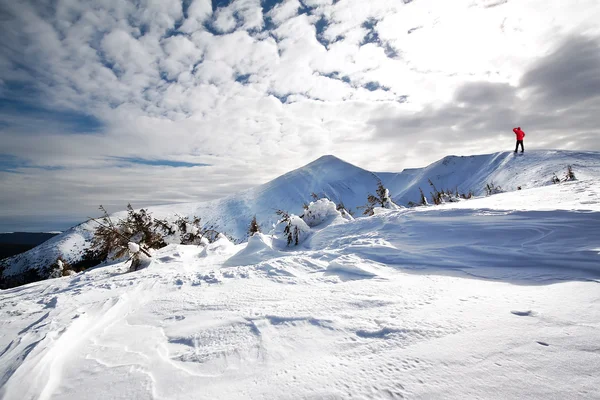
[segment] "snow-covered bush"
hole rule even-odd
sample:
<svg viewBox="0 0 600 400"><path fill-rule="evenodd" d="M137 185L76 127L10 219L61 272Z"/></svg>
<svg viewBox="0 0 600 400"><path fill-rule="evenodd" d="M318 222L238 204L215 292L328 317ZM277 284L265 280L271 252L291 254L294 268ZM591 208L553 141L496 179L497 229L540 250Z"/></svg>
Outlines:
<svg viewBox="0 0 600 400"><path fill-rule="evenodd" d="M232 242L226 235L222 234L218 234L214 241L206 244L203 248L198 257L205 257L211 255L219 255L228 254L231 250L231 248L235 246Z"/></svg>
<svg viewBox="0 0 600 400"><path fill-rule="evenodd" d="M302 216L301 217L304 221L309 227L314 227L319 225L327 220L337 217L342 215L337 209L336 204L329 200L324 198L315 201L308 204Z"/></svg>
<svg viewBox="0 0 600 400"><path fill-rule="evenodd" d="M557 173L554 173L552 179L552 183L557 184L567 181L572 181L577 180L571 165L567 165L567 170L563 179L559 179L556 174Z"/></svg>
<svg viewBox="0 0 600 400"><path fill-rule="evenodd" d="M140 245L140 251L149 256L148 249L155 249L163 247L166 245L163 232L164 226L156 223L149 213L144 208L136 212L129 203L127 209L127 218L114 223L104 208L100 205L100 209L104 214L100 219L93 219L98 225L94 233L91 247L95 256L103 260L110 259L118 259L124 257L129 251L129 243L132 242Z"/></svg>
<svg viewBox="0 0 600 400"><path fill-rule="evenodd" d="M354 220L353 214L354 213L349 210L348 210L343 202L341 202L336 205L336 208L340 213L343 218L347 220Z"/></svg>
<svg viewBox="0 0 600 400"><path fill-rule="evenodd" d="M72 269L70 265L60 256L59 256L53 264L49 266L46 270L46 274L48 278L59 278L65 276L69 276L76 273Z"/></svg>
<svg viewBox="0 0 600 400"><path fill-rule="evenodd" d="M556 173L553 173L553 175L552 180L551 180L553 184L557 184L561 182L561 180L557 177Z"/></svg>
<svg viewBox="0 0 600 400"><path fill-rule="evenodd" d="M367 200L368 201L367 205L363 206L364 210L363 214L370 216L374 215L374 208L379 207L387 209L399 209L400 207L393 202L388 189L384 187L380 180L376 191L376 195L369 194Z"/></svg>
<svg viewBox="0 0 600 400"><path fill-rule="evenodd" d="M446 189L438 190L430 178L428 181L433 190L431 193L433 203L436 205L453 202L458 202L462 199L470 198L472 195L470 192L468 195L459 193L458 188L454 190Z"/></svg>
<svg viewBox="0 0 600 400"><path fill-rule="evenodd" d="M488 196L495 194L502 193L504 192L500 186L496 186L492 181L491 183L487 183L485 189L487 197Z"/></svg>
<svg viewBox="0 0 600 400"><path fill-rule="evenodd" d="M460 194L460 197L463 199L467 199L465 200L471 199L474 195L473 191L471 189L468 193L464 193Z"/></svg>
<svg viewBox="0 0 600 400"><path fill-rule="evenodd" d="M162 231L167 232L166 240L170 243L188 245L201 245L214 242L218 238L219 234L211 225L207 227L202 225L200 217L195 216L191 218L187 217L177 216L177 219L171 224L165 221L157 220L160 223L167 224L168 229Z"/></svg>
<svg viewBox="0 0 600 400"><path fill-rule="evenodd" d="M100 209L104 214L100 219L91 219L98 224L93 236L91 249L83 257L88 260L95 260L99 263L108 259L115 260L129 255L132 261L131 270L138 270L151 258L150 249L159 249L170 243L190 245L205 245L218 239L219 233L211 227L205 227L201 225L201 220L198 216L193 218L177 216L176 220L172 222L153 218L144 208L136 211L128 204L126 218L113 222L105 209L100 205Z"/></svg>
<svg viewBox="0 0 600 400"><path fill-rule="evenodd" d="M275 237L277 242L285 242L286 247L292 245L296 246L303 242L310 234L310 228L301 217L291 214L279 209L276 213L282 218L277 223L275 229Z"/></svg>
<svg viewBox="0 0 600 400"><path fill-rule="evenodd" d="M564 180L567 181L571 181L576 180L576 178L571 165L568 165L566 175Z"/></svg>
<svg viewBox="0 0 600 400"><path fill-rule="evenodd" d="M412 207L425 206L429 205L429 204L425 195L424 194L423 190L419 187L420 196L419 201L415 203L416 202L409 201L407 205L409 206L407 207Z"/></svg>

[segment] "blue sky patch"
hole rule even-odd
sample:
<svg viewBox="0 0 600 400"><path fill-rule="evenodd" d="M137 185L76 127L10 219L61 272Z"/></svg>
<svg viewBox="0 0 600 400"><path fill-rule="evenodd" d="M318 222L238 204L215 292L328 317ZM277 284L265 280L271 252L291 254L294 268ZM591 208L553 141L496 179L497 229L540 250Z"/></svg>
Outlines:
<svg viewBox="0 0 600 400"><path fill-rule="evenodd" d="M251 76L251 74L242 74L244 75L239 75L234 79L238 82L245 85L249 83L249 79Z"/></svg>
<svg viewBox="0 0 600 400"><path fill-rule="evenodd" d="M395 58L399 56L399 52L386 41L382 41L376 29L376 26L378 22L375 18L370 18L363 23L361 27L366 28L367 32L362 41L361 46L371 43L375 44L382 48L388 58Z"/></svg>
<svg viewBox="0 0 600 400"><path fill-rule="evenodd" d="M234 0L212 0L212 8L213 12L217 10L217 8L221 8L229 6L233 1Z"/></svg>
<svg viewBox="0 0 600 400"><path fill-rule="evenodd" d="M75 134L86 133L95 133L100 131L104 126L102 122L94 116L84 113L72 110L52 110L38 103L40 98L44 96L30 86L8 82L5 86L6 92L3 97L0 97L0 127L4 128L17 127L24 125L30 120L35 119L46 122L44 128L51 124L58 125L61 130L59 133L71 133ZM10 115L10 120L5 118ZM23 120L22 124L18 121Z"/></svg>
<svg viewBox="0 0 600 400"><path fill-rule="evenodd" d="M364 37L362 43L361 41L361 46L370 43L380 44L380 39L378 33L375 28L378 22L375 18L371 18L362 23L362 27L366 29L368 33Z"/></svg>
<svg viewBox="0 0 600 400"><path fill-rule="evenodd" d="M276 98L283 104L285 104L291 94L287 93L289 94L280 95L276 93L273 92L269 92L268 94Z"/></svg>
<svg viewBox="0 0 600 400"><path fill-rule="evenodd" d="M328 20L324 17L326 16L321 16L321 18L317 21L315 25L316 31L316 37L320 44L321 43L326 49L330 42L324 38L324 33L326 30L328 26Z"/></svg>
<svg viewBox="0 0 600 400"><path fill-rule="evenodd" d="M0 154L0 171L5 172L14 172L16 169L28 166L26 161L17 157L7 154Z"/></svg>
<svg viewBox="0 0 600 400"><path fill-rule="evenodd" d="M160 159L153 160L134 157L114 157L114 159L127 163L154 166L182 167L188 168L191 167L202 167L209 166L212 164L198 163L194 163L179 161Z"/></svg>
<svg viewBox="0 0 600 400"><path fill-rule="evenodd" d="M22 158L18 157L8 154L0 154L0 172L6 172L19 173L18 169L27 168L37 168L45 170L61 170L65 167L52 166L32 165L32 163Z"/></svg>
<svg viewBox="0 0 600 400"><path fill-rule="evenodd" d="M261 0L261 4L263 12L263 14L265 14L272 10L275 6L284 2L284 0Z"/></svg>
<svg viewBox="0 0 600 400"><path fill-rule="evenodd" d="M372 81L362 86L364 88L370 91L378 91L376 90L390 91L390 88L380 85L378 82Z"/></svg>

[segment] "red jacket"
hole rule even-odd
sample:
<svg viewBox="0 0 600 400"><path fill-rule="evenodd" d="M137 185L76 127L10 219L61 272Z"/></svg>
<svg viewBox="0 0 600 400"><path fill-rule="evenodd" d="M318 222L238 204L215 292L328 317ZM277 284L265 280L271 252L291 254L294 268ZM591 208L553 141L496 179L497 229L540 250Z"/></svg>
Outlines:
<svg viewBox="0 0 600 400"><path fill-rule="evenodd" d="M525 132L522 131L520 127L516 127L518 128L514 128L513 130L516 135L517 140L521 141L523 140L525 136Z"/></svg>

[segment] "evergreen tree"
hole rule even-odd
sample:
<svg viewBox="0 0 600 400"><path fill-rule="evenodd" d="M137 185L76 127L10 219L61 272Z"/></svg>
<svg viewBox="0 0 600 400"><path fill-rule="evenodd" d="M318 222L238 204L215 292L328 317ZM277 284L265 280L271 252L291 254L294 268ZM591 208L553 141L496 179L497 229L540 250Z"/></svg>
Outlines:
<svg viewBox="0 0 600 400"><path fill-rule="evenodd" d="M256 233L258 233L260 232L260 228L257 222L256 215L255 215L252 220L249 227L248 232L250 236L252 236Z"/></svg>

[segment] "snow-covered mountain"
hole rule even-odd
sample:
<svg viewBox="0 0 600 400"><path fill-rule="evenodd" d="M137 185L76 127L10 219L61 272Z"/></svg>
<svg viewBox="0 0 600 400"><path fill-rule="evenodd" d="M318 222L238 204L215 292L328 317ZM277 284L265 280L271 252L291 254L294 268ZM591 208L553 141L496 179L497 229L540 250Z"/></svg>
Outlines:
<svg viewBox="0 0 600 400"><path fill-rule="evenodd" d="M554 173L560 178L564 177L568 164L572 167L582 179L597 177L600 170L600 152L576 152L557 150L538 150L516 155L512 152L502 152L484 155L464 156L448 156L424 168L406 169L400 173L380 173L376 174L389 189L392 196L398 204L405 204L410 201L418 200L420 186L427 195L430 191L429 178L435 184L438 189L458 189L462 194L471 191L477 196L485 194L485 185L490 182L502 187L503 191L513 191L519 188L525 189L543 186L551 184L551 179Z"/></svg>
<svg viewBox="0 0 600 400"><path fill-rule="evenodd" d="M509 189L519 184L523 190L428 207L377 210L374 216L354 219L343 218L328 201L327 217L314 222L297 247L278 246L273 236L258 234L237 245L223 237L207 246L170 245L156 251L146 269L128 273L128 262L118 262L72 275L0 291L0 396L3 400L136 398L187 399L403 399L596 399L600 383L598 338L600 334L600 158L598 153L539 152L520 157L507 154L445 159L422 170L380 176L401 196L409 196L433 174L442 187L453 183L466 190L490 180ZM359 198L361 194L344 187L345 169L328 175L328 165L345 166L366 191L374 190L372 174L328 157L258 188L227 199L211 203L231 205L227 212L260 210L258 200L268 202L270 190L291 210L296 197L309 190ZM86 233L81 227L54 239L56 249L83 246ZM578 180L547 185L553 171L558 173L571 163ZM199 204L177 209L194 212L208 205ZM180 206L164 207L152 212L173 212ZM311 176L321 183L312 186Z"/></svg>
<svg viewBox="0 0 600 400"><path fill-rule="evenodd" d="M568 165L572 165L578 177L582 179L600 176L600 152L543 151L531 151L522 156L507 152L465 157L449 156L423 168L407 169L399 173L374 173L358 167L332 156L324 156L305 166L281 176L269 182L221 199L207 202L178 204L150 207L149 211L157 218L173 218L177 215L188 216L200 216L204 223L215 226L239 242L247 239L247 228L254 214L264 231L269 231L277 219L275 212L279 208L299 215L302 211L302 204L311 200L311 193L330 198L335 203L343 202L349 210L359 215L369 193L374 193L380 179L388 189L396 203L403 205L419 199L419 187L428 195L430 191L429 179L440 189L457 189L461 192L473 191L475 195L482 195L486 184L492 182L507 191L545 186L550 184L554 172L562 178ZM93 223L83 223L27 252L4 261L3 278L19 277L26 271L34 271L52 264L60 255L68 262L75 262L80 259L92 236Z"/></svg>

